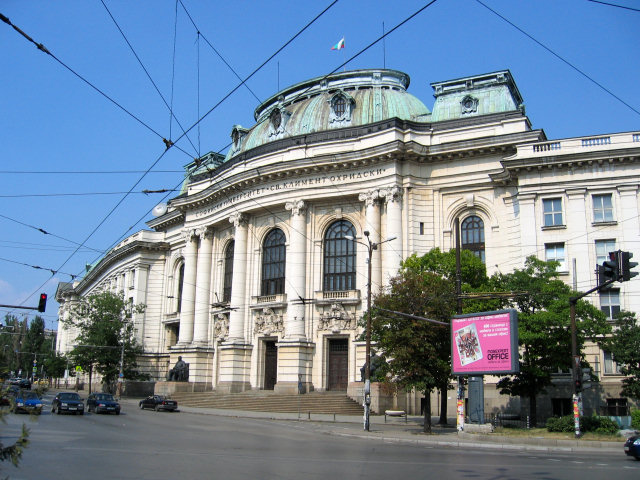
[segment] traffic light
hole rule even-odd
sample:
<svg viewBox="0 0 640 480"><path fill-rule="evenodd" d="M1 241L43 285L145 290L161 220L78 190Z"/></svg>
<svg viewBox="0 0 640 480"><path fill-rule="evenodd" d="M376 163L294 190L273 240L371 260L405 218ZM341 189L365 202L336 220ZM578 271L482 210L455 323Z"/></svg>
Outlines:
<svg viewBox="0 0 640 480"><path fill-rule="evenodd" d="M630 270L639 264L636 262L629 262L633 255L632 253L623 251L618 251L619 255L618 257L620 276L622 282L628 281L633 277L638 276L638 271L637 273Z"/></svg>
<svg viewBox="0 0 640 480"><path fill-rule="evenodd" d="M574 381L575 387L575 393L580 393L582 390L582 379L578 378Z"/></svg>
<svg viewBox="0 0 640 480"><path fill-rule="evenodd" d="M619 271L618 256L618 252L609 252L609 260L603 262L603 276L600 280L601 282L610 280L617 281L619 280Z"/></svg>
<svg viewBox="0 0 640 480"><path fill-rule="evenodd" d="M38 307L38 312L45 312L46 307L47 295L48 294L42 293L41 292Z"/></svg>

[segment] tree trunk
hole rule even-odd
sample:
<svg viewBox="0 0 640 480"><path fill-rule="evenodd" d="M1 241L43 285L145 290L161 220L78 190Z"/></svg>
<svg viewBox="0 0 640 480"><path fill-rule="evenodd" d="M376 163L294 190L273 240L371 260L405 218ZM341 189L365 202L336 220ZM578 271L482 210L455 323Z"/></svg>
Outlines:
<svg viewBox="0 0 640 480"><path fill-rule="evenodd" d="M532 393L529 397L530 415L530 423L531 427L535 428L537 424L537 416L536 412L537 408L536 395Z"/></svg>
<svg viewBox="0 0 640 480"><path fill-rule="evenodd" d="M424 411L424 433L432 433L431 410L431 406L430 391L425 391L424 394L425 398Z"/></svg>
<svg viewBox="0 0 640 480"><path fill-rule="evenodd" d="M447 425L447 407L448 401L447 397L448 385L446 382L440 389L440 414L439 425Z"/></svg>

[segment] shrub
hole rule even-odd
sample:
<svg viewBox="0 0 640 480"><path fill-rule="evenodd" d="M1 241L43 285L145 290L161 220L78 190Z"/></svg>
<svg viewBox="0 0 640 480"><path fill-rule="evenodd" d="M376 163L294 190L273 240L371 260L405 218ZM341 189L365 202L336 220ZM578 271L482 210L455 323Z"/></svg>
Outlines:
<svg viewBox="0 0 640 480"><path fill-rule="evenodd" d="M631 427L637 430L640 430L640 409L635 409L631 411Z"/></svg>
<svg viewBox="0 0 640 480"><path fill-rule="evenodd" d="M617 434L619 430L618 424L614 421L607 417L590 416L592 417L581 417L580 422L580 428L582 433L593 432L603 434ZM553 417L548 419L546 426L548 432L557 432L570 433L575 431L574 419L572 415L568 415L563 417Z"/></svg>

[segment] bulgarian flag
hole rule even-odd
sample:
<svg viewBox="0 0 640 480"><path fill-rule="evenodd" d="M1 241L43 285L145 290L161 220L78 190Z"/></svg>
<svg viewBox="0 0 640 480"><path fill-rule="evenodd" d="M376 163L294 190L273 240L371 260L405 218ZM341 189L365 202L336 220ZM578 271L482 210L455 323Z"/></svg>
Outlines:
<svg viewBox="0 0 640 480"><path fill-rule="evenodd" d="M332 50L339 50L345 48L345 41L344 36L339 42L332 47Z"/></svg>

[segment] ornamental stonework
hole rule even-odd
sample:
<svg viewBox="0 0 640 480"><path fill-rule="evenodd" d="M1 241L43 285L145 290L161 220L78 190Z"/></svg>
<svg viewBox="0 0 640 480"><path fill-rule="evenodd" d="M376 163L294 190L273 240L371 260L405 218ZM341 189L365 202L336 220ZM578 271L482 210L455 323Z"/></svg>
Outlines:
<svg viewBox="0 0 640 480"><path fill-rule="evenodd" d="M355 330L356 326L356 322L355 315L347 312L342 304L338 303L333 303L330 308L321 314L318 326L318 330L329 331L336 333L349 330Z"/></svg>
<svg viewBox="0 0 640 480"><path fill-rule="evenodd" d="M267 335L271 335L277 333L284 333L284 324L282 315L278 314L271 308L263 308L261 312L257 313L254 320L254 334Z"/></svg>
<svg viewBox="0 0 640 480"><path fill-rule="evenodd" d="M219 313L215 315L214 322L214 336L216 340L223 341L227 339L229 331L229 321L228 314Z"/></svg>

